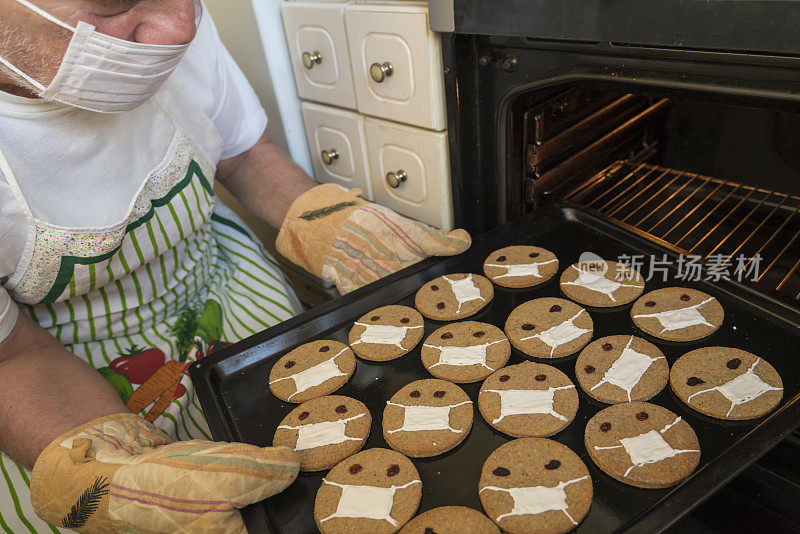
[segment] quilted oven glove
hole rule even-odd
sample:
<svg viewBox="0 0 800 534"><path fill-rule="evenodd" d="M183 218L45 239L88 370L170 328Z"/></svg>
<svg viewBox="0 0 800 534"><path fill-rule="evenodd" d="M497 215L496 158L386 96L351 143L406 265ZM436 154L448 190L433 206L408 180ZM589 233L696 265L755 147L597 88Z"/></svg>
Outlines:
<svg viewBox="0 0 800 534"><path fill-rule="evenodd" d="M471 238L465 230L459 229L446 232L400 215L391 210L360 198L361 189L347 190L336 184L323 184L313 188L296 199L284 220L276 242L278 251L291 261L318 276L335 284L342 295L430 256L449 256L464 252L471 244Z"/></svg>
<svg viewBox="0 0 800 534"><path fill-rule="evenodd" d="M296 453L285 447L263 448L245 444L195 440L171 443L163 432L137 415L127 413L108 416L92 421L59 437L40 454L33 469L30 488L33 508L42 519L54 525L84 532L137 532L146 533L201 532L238 533L246 531L238 509L282 491L294 481L299 469Z"/></svg>

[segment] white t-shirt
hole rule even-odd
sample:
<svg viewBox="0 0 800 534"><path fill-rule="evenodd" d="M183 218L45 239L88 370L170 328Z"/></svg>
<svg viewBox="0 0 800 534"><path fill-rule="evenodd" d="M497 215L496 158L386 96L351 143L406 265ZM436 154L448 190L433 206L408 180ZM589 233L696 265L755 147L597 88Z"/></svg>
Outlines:
<svg viewBox="0 0 800 534"><path fill-rule="evenodd" d="M162 159L172 139L173 126L158 123L166 119L163 113L152 113L158 96L137 109L122 114L99 114L37 99L27 99L0 92L0 148L34 217L52 224L67 227L100 227L113 224L124 217L144 178ZM209 151L217 160L233 157L251 148L265 131L267 116L251 86L222 43L210 15L206 9L195 39L178 67L159 94L174 85L181 88L190 102L168 97L169 114L179 120L184 115L190 127L192 114L202 113L213 123L223 141L222 153ZM16 195L0 171L0 285L5 283L21 265L31 223L20 199ZM18 309L5 289L0 286L0 340L5 339L16 324Z"/></svg>

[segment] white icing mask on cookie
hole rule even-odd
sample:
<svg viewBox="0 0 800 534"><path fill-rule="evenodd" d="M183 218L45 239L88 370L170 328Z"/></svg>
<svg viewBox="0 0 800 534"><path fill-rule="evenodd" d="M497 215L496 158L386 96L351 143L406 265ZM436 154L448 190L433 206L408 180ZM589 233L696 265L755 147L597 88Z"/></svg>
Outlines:
<svg viewBox="0 0 800 534"><path fill-rule="evenodd" d="M617 281L608 279L604 276L584 270L579 269L572 264L572 268L579 271L578 278L570 282L563 282L564 285L572 285L579 286L597 292L602 293L608 296L612 302L616 302L613 293L621 287L640 287L634 284L623 284Z"/></svg>
<svg viewBox="0 0 800 534"><path fill-rule="evenodd" d="M387 401L387 405L395 406L404 408L404 417L403 424L400 428L393 430L388 430L387 433L391 434L402 431L425 431L448 430L455 433L462 433L464 430L453 429L450 425L450 412L452 408L467 404L472 404L472 401L465 401L457 404L444 406L408 406Z"/></svg>
<svg viewBox="0 0 800 534"><path fill-rule="evenodd" d="M290 376L273 380L270 384L284 380L290 379L294 381L296 389L288 398L289 399L298 394L311 388L322 384L328 380L340 376L346 376L347 373L342 372L335 362L335 358L348 349L346 348L329 359Z"/></svg>
<svg viewBox="0 0 800 534"><path fill-rule="evenodd" d="M383 520L387 521L393 526L397 526L398 522L391 516L396 491L421 482L420 480L414 480L406 484L399 486L382 487L362 485L353 485L341 484L323 479L323 483L341 488L342 492L335 512L329 516L319 521L323 523L334 518L361 518Z"/></svg>
<svg viewBox="0 0 800 534"><path fill-rule="evenodd" d="M651 430L642 434L633 437L620 439L621 445L615 446L602 447L594 446L595 450L603 450L623 448L629 456L632 464L623 475L627 477L632 469L646 464L658 462L684 453L694 452L699 453L699 450L675 450L667 441L663 439L662 434L681 420L681 417L677 417L673 423L669 424L659 431Z"/></svg>
<svg viewBox="0 0 800 534"><path fill-rule="evenodd" d="M506 492L512 497L514 504L512 510L495 518L497 523L506 517L524 515L534 515L549 511L563 511L574 525L578 524L568 512L568 505L566 501L566 493L564 488L569 485L589 478L588 474L582 477L565 482L560 482L557 486L551 487L544 486L528 487L504 488L493 486L486 486L479 491L482 492L488 490Z"/></svg>
<svg viewBox="0 0 800 534"><path fill-rule="evenodd" d="M483 344L464 347L454 346L438 346L425 344L424 347L439 349L440 353L439 361L429 367L433 368L440 365L461 366L465 366L480 365L492 371L495 370L486 364L488 346L503 342L506 340L500 340Z"/></svg>
<svg viewBox="0 0 800 534"><path fill-rule="evenodd" d="M661 324L663 328L661 332L677 330L698 325L706 325L713 328L715 326L709 323L697 308L715 299L711 297L704 301L689 307L649 314L645 314L635 315L634 318L647 317L656 317Z"/></svg>
<svg viewBox="0 0 800 534"><path fill-rule="evenodd" d="M557 259L553 259L548 261L536 263L526 264L486 264L486 266L491 267L506 268L506 274L491 277L494 279L509 277L523 277L532 276L540 279L542 276L539 271L539 267L546 264L557 262Z"/></svg>
<svg viewBox="0 0 800 534"><path fill-rule="evenodd" d="M555 349L559 346L570 342L586 333L592 332L590 330L581 328L574 326L574 320L586 310L582 309L571 318L538 334L522 338L521 341L537 338L546 344L551 347L550 355L552 356Z"/></svg>
<svg viewBox="0 0 800 534"><path fill-rule="evenodd" d="M543 390L503 390L487 389L481 393L492 392L500 395L501 405L500 416L491 422L496 424L506 417L512 415L547 414L551 415L563 421L568 419L554 410L554 401L555 391L566 389L575 388L574 384L555 388L553 387Z"/></svg>
<svg viewBox="0 0 800 534"><path fill-rule="evenodd" d="M342 443L346 441L362 441L361 438L350 437L346 435L346 427L348 422L365 416L367 414L362 413L349 418L332 421L328 421L297 426L279 425L278 429L294 429L298 430L298 438L294 450L299 451L311 449L327 445L332 445Z"/></svg>
<svg viewBox="0 0 800 534"><path fill-rule="evenodd" d="M402 344L409 329L423 328L423 325L415 326L404 326L400 327L391 325L372 324L356 322L355 325L364 326L365 328L357 341L352 344L365 343L393 345L405 350Z"/></svg>
<svg viewBox="0 0 800 534"><path fill-rule="evenodd" d="M762 380L759 376L755 374L754 369L760 361L759 357L748 369L746 372L727 382L722 385L696 392L687 398L687 405L693 397L700 394L712 391L717 390L731 402L731 406L725 417L729 417L735 406L749 402L769 391L775 391L784 389L771 386Z"/></svg>
<svg viewBox="0 0 800 534"><path fill-rule="evenodd" d="M628 397L628 401L631 401L631 391L638 384L642 377L655 360L664 358L660 357L653 358L629 348L633 340L632 336L619 358L616 360L598 383L590 389L592 391L604 383L610 383L626 391Z"/></svg>
<svg viewBox="0 0 800 534"><path fill-rule="evenodd" d="M458 307L457 312L460 312L462 304L475 300L482 300L485 302L486 299L481 295L480 290L474 283L472 279L472 274L469 274L466 278L459 280L453 280L444 275L443 278L450 283L453 292L458 302Z"/></svg>

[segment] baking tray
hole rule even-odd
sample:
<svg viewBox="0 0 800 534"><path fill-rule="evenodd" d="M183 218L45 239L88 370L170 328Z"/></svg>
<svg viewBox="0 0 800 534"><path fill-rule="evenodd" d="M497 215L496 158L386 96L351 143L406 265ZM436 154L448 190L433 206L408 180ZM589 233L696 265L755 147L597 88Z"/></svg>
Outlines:
<svg viewBox="0 0 800 534"><path fill-rule="evenodd" d="M569 427L552 437L580 455L590 471L595 490L591 511L575 532L658 532L670 526L760 457L800 424L800 366L797 361L797 348L800 344L800 311L742 284L722 280L718 283L675 281L676 270L670 270L666 283L660 277L647 282L646 291L673 285L691 286L716 296L726 311L724 324L716 333L699 342L683 344L663 342L640 332L631 322L628 305L610 310L588 308L594 322L594 338L615 334L637 334L657 344L671 364L689 350L704 346L725 345L753 352L771 363L783 377L784 396L779 408L766 417L749 422L725 422L704 416L680 404L668 386L650 401L682 416L696 432L703 452L695 474L676 487L660 490L639 489L620 483L601 472L589 458L583 440L586 423L603 405L580 392L580 407ZM671 255L675 252L624 230L599 216L565 204L541 210L535 217L500 228L476 239L468 252L451 258L432 258L248 338L192 365L190 373L214 439L240 441L262 446L270 445L277 425L295 406L273 397L266 382L273 363L290 350L313 339L326 338L345 342L353 321L371 309L391 303L413 306L414 293L426 282L443 274L459 272L482 273L482 262L491 251L511 244L536 244L557 253L561 272L587 250L611 260L623 254ZM461 505L482 510L477 489L482 463L495 448L511 439L490 427L477 412L478 383L461 385L476 405L475 420L471 433L461 445L446 454L427 459L413 459L424 485L419 513L443 505ZM372 412L374 426L364 448L387 447L380 430L384 403L407 382L431 377L420 362L420 345L400 359L383 363L359 360L352 379L336 393L361 399ZM317 532L312 514L315 497L325 472L303 474L284 492L243 510L249 531L279 534ZM556 276L546 284L530 290L508 290L496 286L494 301L471 319L487 322L502 328L509 313L519 304L536 297L562 296ZM574 356L555 362L546 361L566 373L575 383ZM425 319L425 337L444 323ZM509 365L526 359L514 348Z"/></svg>

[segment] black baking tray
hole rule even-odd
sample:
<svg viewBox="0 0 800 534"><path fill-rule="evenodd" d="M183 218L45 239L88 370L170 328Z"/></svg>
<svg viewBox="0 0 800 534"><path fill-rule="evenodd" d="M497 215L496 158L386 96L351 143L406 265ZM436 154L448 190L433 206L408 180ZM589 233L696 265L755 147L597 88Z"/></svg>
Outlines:
<svg viewBox="0 0 800 534"><path fill-rule="evenodd" d="M552 437L579 454L589 469L595 487L591 511L576 532L660 532L681 518L765 453L800 424L800 366L797 361L800 342L800 312L789 305L742 284L725 280L714 283L675 281L676 269L669 269L667 282L659 277L647 282L646 291L673 285L691 286L716 296L726 311L724 324L717 332L700 342L684 344L662 342L643 333L632 324L629 305L609 310L588 308L594 322L594 338L615 334L637 334L653 342L664 352L670 364L687 351L704 346L724 345L751 351L772 364L782 376L785 394L779 408L764 418L748 422L726 422L706 417L685 407L667 387L650 401L681 415L697 433L702 451L700 465L692 476L676 487L660 490L639 489L620 483L601 472L589 458L582 439L587 421L604 406L580 392L579 412L568 427ZM429 259L250 337L191 365L190 374L214 438L269 446L278 423L296 406L273 397L266 383L273 362L292 349L316 338L345 341L354 320L374 308L391 303L413 306L414 294L425 282L443 274L461 272L481 273L483 261L492 250L512 244L536 244L557 253L562 271L587 250L610 260L627 253L675 257L672 251L625 230L595 214L565 205L547 208L526 220L505 226L476 239L468 252L454 257ZM481 510L477 488L482 464L491 452L510 438L490 427L476 410L474 426L468 438L454 450L433 458L412 460L421 474L423 489L419 513L442 505L461 505ZM352 379L336 393L362 399L373 415L373 426L365 448L387 447L380 428L385 401L409 381L431 377L420 361L420 345L403 357L386 363L359 361ZM243 510L249 531L279 534L317 532L313 517L314 498L325 472L300 475L295 483L282 493ZM561 295L557 276L542 286L528 290L508 290L496 287L494 300L473 318L502 328L509 313L518 305L533 298ZM550 362L575 381L575 356ZM476 405L480 383L461 385ZM425 319L425 336L443 324ZM524 357L514 349L509 364L522 362Z"/></svg>

